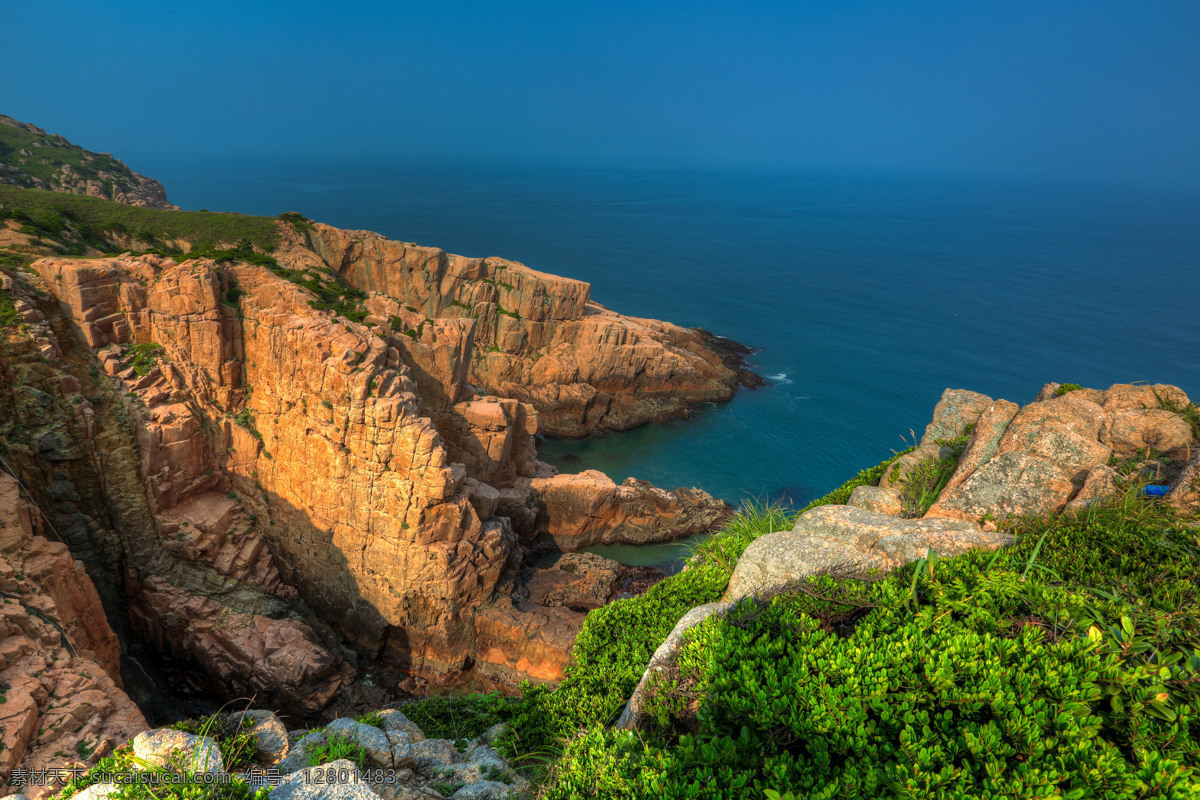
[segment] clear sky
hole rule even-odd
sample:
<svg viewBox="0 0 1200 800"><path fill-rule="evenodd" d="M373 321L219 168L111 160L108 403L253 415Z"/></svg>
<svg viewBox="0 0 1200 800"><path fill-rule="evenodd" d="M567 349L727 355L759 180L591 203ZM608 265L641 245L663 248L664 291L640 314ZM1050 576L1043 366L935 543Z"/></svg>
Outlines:
<svg viewBox="0 0 1200 800"><path fill-rule="evenodd" d="M1056 175L1200 186L1200 0L949 0L673 2L637 0L468 3L456 0L323 2L258 0L183 2L0 0L0 112L42 126L90 149L113 152L136 167L139 154L349 154L367 157L530 158L623 162L732 164Z"/></svg>

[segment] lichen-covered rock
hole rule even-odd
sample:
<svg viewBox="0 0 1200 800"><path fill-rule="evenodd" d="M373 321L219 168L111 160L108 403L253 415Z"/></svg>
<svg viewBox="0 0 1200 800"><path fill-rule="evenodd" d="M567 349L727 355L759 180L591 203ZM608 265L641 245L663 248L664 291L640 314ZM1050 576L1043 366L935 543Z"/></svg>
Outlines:
<svg viewBox="0 0 1200 800"><path fill-rule="evenodd" d="M495 781L481 781L461 787L452 796L452 800L505 800L512 796L512 787L503 783Z"/></svg>
<svg viewBox="0 0 1200 800"><path fill-rule="evenodd" d="M255 737L256 745L255 758L261 763L268 766L276 764L287 757L291 744L288 732L279 718L272 711L252 709L232 716L239 724L244 720L250 720L253 724L245 731Z"/></svg>
<svg viewBox="0 0 1200 800"><path fill-rule="evenodd" d="M898 492L892 489L876 486L863 485L855 488L848 499L846 505L893 516L900 516L903 512L903 506Z"/></svg>
<svg viewBox="0 0 1200 800"><path fill-rule="evenodd" d="M418 725L411 720L399 709L384 709L379 712L385 732L396 732L406 734L411 742L417 742L426 738Z"/></svg>
<svg viewBox="0 0 1200 800"><path fill-rule="evenodd" d="M938 440L953 439L966 433L968 427L976 423L980 416L993 402L991 398L975 392L946 388L933 411L933 419L925 429L920 445L936 445Z"/></svg>
<svg viewBox="0 0 1200 800"><path fill-rule="evenodd" d="M462 755L450 741L438 739L426 739L411 745L409 753L415 769L425 773L438 773L442 770L449 768L463 760Z"/></svg>

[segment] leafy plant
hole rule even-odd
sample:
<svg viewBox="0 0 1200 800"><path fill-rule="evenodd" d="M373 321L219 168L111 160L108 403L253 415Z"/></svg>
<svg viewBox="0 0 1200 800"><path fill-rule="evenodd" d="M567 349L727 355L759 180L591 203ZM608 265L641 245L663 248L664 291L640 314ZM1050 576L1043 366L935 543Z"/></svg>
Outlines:
<svg viewBox="0 0 1200 800"><path fill-rule="evenodd" d="M317 766L341 759L349 759L362 768L366 765L366 752L364 747L348 735L342 734L328 736L325 742L311 750L308 754L309 765Z"/></svg>
<svg viewBox="0 0 1200 800"><path fill-rule="evenodd" d="M165 351L162 345L151 342L134 345L131 349L133 357L130 365L137 375L144 376L150 373L159 360L165 356Z"/></svg>
<svg viewBox="0 0 1200 800"><path fill-rule="evenodd" d="M1074 383L1066 383L1060 385L1055 391L1055 396L1061 396L1073 391L1084 389L1081 385Z"/></svg>

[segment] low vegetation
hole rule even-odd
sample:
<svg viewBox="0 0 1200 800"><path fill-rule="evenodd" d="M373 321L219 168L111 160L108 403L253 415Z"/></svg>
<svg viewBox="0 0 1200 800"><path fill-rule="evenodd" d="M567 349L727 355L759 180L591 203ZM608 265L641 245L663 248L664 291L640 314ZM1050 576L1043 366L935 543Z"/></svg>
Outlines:
<svg viewBox="0 0 1200 800"><path fill-rule="evenodd" d="M23 230L32 235L44 237L57 245L56 249L68 255L82 255L90 248L105 253L118 253L131 248L117 240L124 237L141 242L147 247L169 253L180 252L174 242L181 240L188 241L196 252L214 251L227 247L229 242L247 241L262 251L273 248L277 239L276 218L227 213L192 212L152 209L127 205L98 198L0 185L0 220L11 219L21 224Z"/></svg>
<svg viewBox="0 0 1200 800"><path fill-rule="evenodd" d="M1195 569L1200 547L1197 522L1140 495L1135 481L1123 493L1077 514L1008 519L1003 524L1019 541L1009 549L938 561L936 555L870 581L819 576L770 598L745 601L725 618L712 617L691 633L670 678L656 684L648 703L653 725L636 733L611 728L656 647L688 608L719 599L741 552L758 536L791 527L794 516L775 506L750 505L692 554L689 568L638 597L613 603L587 615L564 681L555 689L526 685L519 700L479 696L453 699L455 712L490 710L486 720L510 724L498 747L542 783L545 798L901 798L1190 798L1200 796L1200 580ZM856 486L878 481L892 458L807 506L844 502ZM424 703L407 707L414 721Z"/></svg>

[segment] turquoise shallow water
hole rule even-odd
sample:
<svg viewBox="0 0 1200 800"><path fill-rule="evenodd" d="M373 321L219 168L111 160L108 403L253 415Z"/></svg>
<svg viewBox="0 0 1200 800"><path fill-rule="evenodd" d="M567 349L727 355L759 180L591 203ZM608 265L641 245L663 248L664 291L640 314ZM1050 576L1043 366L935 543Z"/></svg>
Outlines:
<svg viewBox="0 0 1200 800"><path fill-rule="evenodd" d="M818 496L920 435L943 388L966 388L1024 403L1049 380L1095 386L1141 380L1172 383L1200 396L1200 194L1109 186L1075 186L927 176L615 169L518 164L456 165L303 160L192 162L184 159L140 160L134 167L163 180L173 201L182 206L270 214L292 209L341 227L363 228L469 255L500 255L546 271L590 281L595 299L624 313L701 326L758 349L752 365L773 384L719 406L708 404L687 420L579 441L547 441L540 454L566 471L600 468L617 480L633 475L666 487L699 486L736 504L745 497L788 498L799 504Z"/></svg>

